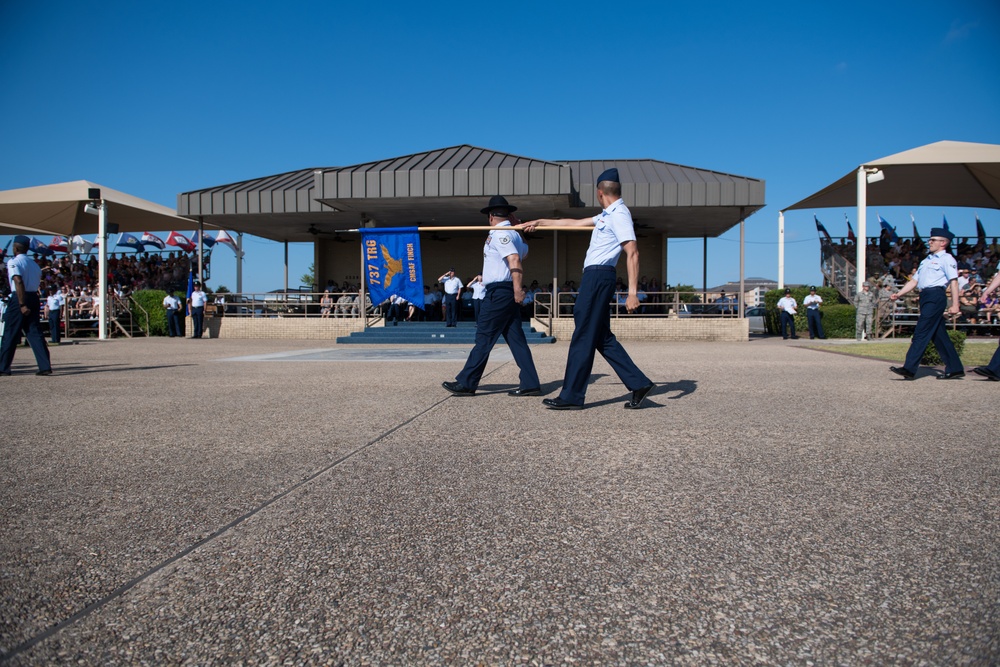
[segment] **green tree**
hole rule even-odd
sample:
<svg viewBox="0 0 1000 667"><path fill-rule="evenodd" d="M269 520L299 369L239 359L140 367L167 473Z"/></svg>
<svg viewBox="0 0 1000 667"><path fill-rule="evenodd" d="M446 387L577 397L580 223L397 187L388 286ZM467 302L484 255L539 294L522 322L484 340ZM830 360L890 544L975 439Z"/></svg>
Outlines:
<svg viewBox="0 0 1000 667"><path fill-rule="evenodd" d="M315 285L315 262L312 262L309 266L307 270L308 272L302 275L300 279L300 285L311 286Z"/></svg>

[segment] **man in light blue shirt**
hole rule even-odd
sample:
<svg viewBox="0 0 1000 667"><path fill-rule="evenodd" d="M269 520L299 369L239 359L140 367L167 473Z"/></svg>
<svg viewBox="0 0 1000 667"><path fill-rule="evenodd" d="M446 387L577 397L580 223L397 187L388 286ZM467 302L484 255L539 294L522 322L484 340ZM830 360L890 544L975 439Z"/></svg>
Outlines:
<svg viewBox="0 0 1000 667"><path fill-rule="evenodd" d="M915 277L910 279L900 290L889 297L893 301L916 288L920 288L919 315L903 367L890 367L891 371L907 380L914 379L927 344L933 342L941 358L945 363L945 371L937 379L959 379L965 375L961 361L947 333L944 317L945 312L955 315L960 314L957 262L946 250L954 235L944 228L933 228L928 242L930 255L921 262ZM948 308L946 290L950 290L952 305Z"/></svg>
<svg viewBox="0 0 1000 667"><path fill-rule="evenodd" d="M630 314L639 308L638 290L639 256L632 218L621 197L621 186L617 167L605 170L597 179L596 198L604 210L593 218L577 219L543 219L524 223L523 228L527 233L544 226L594 226L584 264L583 275L574 307L574 332L571 340L563 386L559 397L542 401L550 409L569 410L582 409L596 351L600 352L632 394L625 404L626 409L640 408L645 398L656 385L636 366L611 330L609 304L613 301L616 284L616 264L621 253L625 252L628 283L625 307Z"/></svg>
<svg viewBox="0 0 1000 667"><path fill-rule="evenodd" d="M10 376L14 354L23 334L32 350L39 370L36 375L51 375L52 371L48 349L38 324L41 305L38 292L41 279L41 270L36 262L26 255L31 240L26 236L20 235L14 238L13 245L14 257L7 262L7 269L11 292L7 306L3 316L4 328L0 350L0 376Z"/></svg>

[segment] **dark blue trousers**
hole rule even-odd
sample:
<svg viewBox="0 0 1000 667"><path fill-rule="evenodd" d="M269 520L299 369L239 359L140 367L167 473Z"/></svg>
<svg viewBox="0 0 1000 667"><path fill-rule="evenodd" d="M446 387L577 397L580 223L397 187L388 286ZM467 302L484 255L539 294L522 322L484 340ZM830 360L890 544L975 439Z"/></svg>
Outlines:
<svg viewBox="0 0 1000 667"><path fill-rule="evenodd" d="M4 317L4 330L2 340L0 344L0 373L9 374L16 349L20 343L23 334L33 351L39 370L51 370L51 364L48 350L39 326L39 318L40 302L37 292L25 292L25 304L30 312L26 315L22 314L16 291L10 295Z"/></svg>
<svg viewBox="0 0 1000 667"><path fill-rule="evenodd" d="M807 322L810 338L826 338L822 327L820 312L819 309L807 309Z"/></svg>
<svg viewBox="0 0 1000 667"><path fill-rule="evenodd" d="M489 283L481 306L476 332L475 344L463 369L455 379L468 389L477 389L489 358L489 354L502 334L520 370L520 388L527 389L540 388L540 383L521 323L520 309L514 298L512 282Z"/></svg>
<svg viewBox="0 0 1000 667"><path fill-rule="evenodd" d="M446 325L453 326L457 324L458 309L457 298L457 294L446 294L444 296L446 323Z"/></svg>
<svg viewBox="0 0 1000 667"><path fill-rule="evenodd" d="M610 320L610 306L615 292L616 274L614 267L604 266L585 267L574 309L574 319L575 327L569 349L563 387L559 397L564 401L579 405L583 404L596 352L600 352L628 389L632 391L651 385L651 381L634 363L611 331Z"/></svg>
<svg viewBox="0 0 1000 667"><path fill-rule="evenodd" d="M204 307L202 306L191 308L191 316L193 328L193 338L201 338L203 333L204 311Z"/></svg>
<svg viewBox="0 0 1000 667"><path fill-rule="evenodd" d="M1000 376L1000 345L995 352L990 362L987 367L996 374Z"/></svg>
<svg viewBox="0 0 1000 667"><path fill-rule="evenodd" d="M796 337L794 316L783 310L780 313L780 327L783 338L788 338L789 335L788 331L790 327L790 334L792 337Z"/></svg>
<svg viewBox="0 0 1000 667"><path fill-rule="evenodd" d="M50 332L50 339L53 344L59 344L61 339L61 314L59 309L51 310L50 309L48 317Z"/></svg>
<svg viewBox="0 0 1000 667"><path fill-rule="evenodd" d="M946 289L941 287L921 289L919 299L919 316L903 368L916 374L927 345L933 342L941 358L945 363L945 372L950 373L964 370L961 361L948 335L943 315L947 307L948 298Z"/></svg>
<svg viewBox="0 0 1000 667"><path fill-rule="evenodd" d="M176 310L167 310L168 335L171 337L178 337L183 335L181 329L180 311L175 309Z"/></svg>

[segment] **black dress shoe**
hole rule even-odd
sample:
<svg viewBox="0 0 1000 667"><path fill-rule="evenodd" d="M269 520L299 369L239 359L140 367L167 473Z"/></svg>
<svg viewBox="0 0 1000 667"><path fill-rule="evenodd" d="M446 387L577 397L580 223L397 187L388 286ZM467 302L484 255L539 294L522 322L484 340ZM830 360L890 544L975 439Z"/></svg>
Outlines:
<svg viewBox="0 0 1000 667"><path fill-rule="evenodd" d="M910 380L914 379L915 374L902 367L891 366L890 371L905 378L905 379Z"/></svg>
<svg viewBox="0 0 1000 667"><path fill-rule="evenodd" d="M544 399L542 403L550 409L557 410L579 410L583 408L583 405L570 403L563 400L559 397L551 399Z"/></svg>
<svg viewBox="0 0 1000 667"><path fill-rule="evenodd" d="M975 373L987 378L992 381L1000 381L1000 375L996 374L992 370L985 366L981 366L973 369Z"/></svg>
<svg viewBox="0 0 1000 667"><path fill-rule="evenodd" d="M40 370L35 373L35 375L40 376L47 376L52 375L52 371L53 370L50 369L46 370Z"/></svg>
<svg viewBox="0 0 1000 667"><path fill-rule="evenodd" d="M541 389L537 387L536 388L522 389L521 388L508 392L508 395L517 397L524 396L537 396L541 395Z"/></svg>
<svg viewBox="0 0 1000 667"><path fill-rule="evenodd" d="M442 384L443 388L455 395L464 396L471 396L475 395L475 390L466 387L458 382L443 382Z"/></svg>
<svg viewBox="0 0 1000 667"><path fill-rule="evenodd" d="M655 384L651 384L647 386L632 392L631 400L624 404L625 409L637 409L641 408L642 402L655 386Z"/></svg>
<svg viewBox="0 0 1000 667"><path fill-rule="evenodd" d="M945 373L938 376L937 375L937 379L942 380L959 379L965 377L965 371L955 371L957 372Z"/></svg>

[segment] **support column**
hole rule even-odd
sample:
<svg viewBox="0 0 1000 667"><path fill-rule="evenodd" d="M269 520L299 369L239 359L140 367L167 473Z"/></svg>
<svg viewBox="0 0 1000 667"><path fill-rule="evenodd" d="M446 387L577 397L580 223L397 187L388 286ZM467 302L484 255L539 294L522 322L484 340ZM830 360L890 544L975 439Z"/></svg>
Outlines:
<svg viewBox="0 0 1000 667"><path fill-rule="evenodd" d="M783 212L779 210L778 227L778 289L784 289L784 225L785 224Z"/></svg>
<svg viewBox="0 0 1000 667"><path fill-rule="evenodd" d="M863 283L866 279L867 240L866 223L867 195L867 176L865 167L861 165L857 173L857 211L858 233L856 264L857 271L856 282L856 292L861 292Z"/></svg>
<svg viewBox="0 0 1000 667"><path fill-rule="evenodd" d="M98 208L99 224L99 238L100 242L99 257L99 275L98 286L100 302L99 321L99 340L106 340L108 336L108 311L109 305L107 271L108 267L107 254L108 235L107 230L107 203L102 199Z"/></svg>
<svg viewBox="0 0 1000 667"><path fill-rule="evenodd" d="M739 267L739 281L740 285L739 292L738 304L739 313L738 317L742 320L745 316L745 221L744 219L745 211L744 207L741 207L740 218L740 244Z"/></svg>

